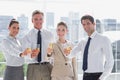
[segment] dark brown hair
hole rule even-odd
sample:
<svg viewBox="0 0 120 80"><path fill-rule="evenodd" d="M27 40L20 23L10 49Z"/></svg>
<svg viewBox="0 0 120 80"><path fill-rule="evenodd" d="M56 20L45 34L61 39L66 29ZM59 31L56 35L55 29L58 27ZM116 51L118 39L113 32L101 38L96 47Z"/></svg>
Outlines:
<svg viewBox="0 0 120 80"><path fill-rule="evenodd" d="M87 19L92 23L94 23L94 18L92 16L88 15L84 15L83 17L82 15L81 22L82 24L82 20L86 20Z"/></svg>
<svg viewBox="0 0 120 80"><path fill-rule="evenodd" d="M35 10L34 12L33 10L32 17L36 14L42 14L44 17L44 13L38 10Z"/></svg>
<svg viewBox="0 0 120 80"><path fill-rule="evenodd" d="M59 22L57 25L57 27L61 25L65 26L66 29L68 29L67 25L65 25L67 24L63 22Z"/></svg>
<svg viewBox="0 0 120 80"><path fill-rule="evenodd" d="M9 24L9 26L10 28L12 24L13 25L15 23L19 24L19 23L16 19L12 19Z"/></svg>

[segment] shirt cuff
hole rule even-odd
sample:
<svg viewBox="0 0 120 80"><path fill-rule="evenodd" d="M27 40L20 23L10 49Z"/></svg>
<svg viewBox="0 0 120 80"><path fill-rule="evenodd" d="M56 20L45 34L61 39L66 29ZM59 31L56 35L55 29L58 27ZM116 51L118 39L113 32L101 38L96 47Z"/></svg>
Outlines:
<svg viewBox="0 0 120 80"><path fill-rule="evenodd" d="M16 57L22 57L19 55L23 52L18 52L18 56Z"/></svg>

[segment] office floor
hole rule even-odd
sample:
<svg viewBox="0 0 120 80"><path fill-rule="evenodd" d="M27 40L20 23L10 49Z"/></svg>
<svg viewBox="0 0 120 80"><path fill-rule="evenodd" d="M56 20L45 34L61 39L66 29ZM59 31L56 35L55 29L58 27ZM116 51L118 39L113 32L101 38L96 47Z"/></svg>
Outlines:
<svg viewBox="0 0 120 80"><path fill-rule="evenodd" d="M105 80L120 80L120 73L113 73ZM82 75L80 75L82 74L78 75L78 80L82 80ZM3 80L3 78L0 78L0 80ZM25 77L25 79L26 79L26 78Z"/></svg>

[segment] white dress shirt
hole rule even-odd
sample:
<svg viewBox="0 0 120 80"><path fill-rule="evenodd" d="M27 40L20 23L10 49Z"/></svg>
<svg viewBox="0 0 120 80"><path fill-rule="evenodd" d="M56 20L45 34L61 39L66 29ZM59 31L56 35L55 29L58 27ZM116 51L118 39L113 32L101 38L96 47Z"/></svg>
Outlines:
<svg viewBox="0 0 120 80"><path fill-rule="evenodd" d="M104 80L112 70L114 62L112 50L112 47L109 39L106 37L99 34L95 31L90 37L91 37L91 40L88 52L88 67L86 71L84 72L91 73L103 72L99 79L102 80ZM78 52L82 52L81 53L83 56L85 46L87 42L88 38L82 40L78 43L79 44L75 46L71 52L70 56L75 56Z"/></svg>
<svg viewBox="0 0 120 80"><path fill-rule="evenodd" d="M24 63L24 58L20 57L20 53L24 52L22 51L22 47L21 44L17 38L14 38L10 36L7 36L6 39L3 40L1 46L3 52L6 60L6 65L9 66L22 66Z"/></svg>
<svg viewBox="0 0 120 80"><path fill-rule="evenodd" d="M42 61L40 62L48 62L49 61L47 55L47 51L46 53L49 43L53 43L54 39L54 38L53 34L49 31L45 29L41 29L40 31L41 31L42 45L42 53L41 51L42 57ZM37 46L37 36L38 30L34 28L34 29L31 30L22 40L22 42L24 49L28 48L35 49ZM26 57L26 62L29 63L38 63L37 58L38 57L32 58L29 56L30 57Z"/></svg>

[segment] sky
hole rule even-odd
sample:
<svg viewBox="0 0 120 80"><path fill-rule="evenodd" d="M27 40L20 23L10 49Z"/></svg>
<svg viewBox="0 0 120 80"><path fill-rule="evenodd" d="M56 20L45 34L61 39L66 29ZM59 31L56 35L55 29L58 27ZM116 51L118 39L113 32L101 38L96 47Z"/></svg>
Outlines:
<svg viewBox="0 0 120 80"><path fill-rule="evenodd" d="M8 14L12 15L17 16L23 13L24 14L29 15L27 16L31 16L32 11L36 9L39 9L45 12L50 11L52 12L53 11L57 13L57 15L66 15L64 16L68 15L68 11L73 11L78 12L82 15L81 16L85 14L90 14L96 17L97 18L113 18L120 19L120 13L119 9L120 5L119 4L119 0L1 0L0 3L0 15L10 15Z"/></svg>

